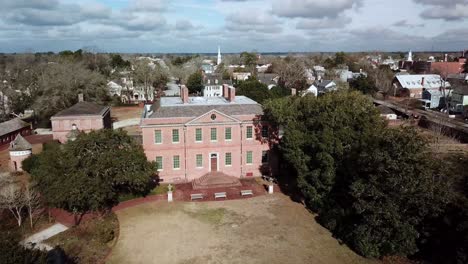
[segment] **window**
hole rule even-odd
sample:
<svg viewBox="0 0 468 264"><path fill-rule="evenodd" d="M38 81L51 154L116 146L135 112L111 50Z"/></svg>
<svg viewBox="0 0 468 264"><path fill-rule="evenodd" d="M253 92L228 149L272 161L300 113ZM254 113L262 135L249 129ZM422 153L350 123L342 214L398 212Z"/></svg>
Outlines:
<svg viewBox="0 0 468 264"><path fill-rule="evenodd" d="M253 152L251 151L247 151L246 160L246 164L252 164L253 162Z"/></svg>
<svg viewBox="0 0 468 264"><path fill-rule="evenodd" d="M253 127L251 126L247 126L246 137L248 139L252 139L253 137Z"/></svg>
<svg viewBox="0 0 468 264"><path fill-rule="evenodd" d="M200 128L196 128L195 134L196 142L202 142L202 129Z"/></svg>
<svg viewBox="0 0 468 264"><path fill-rule="evenodd" d="M173 156L173 169L180 169L180 156L176 155L178 156Z"/></svg>
<svg viewBox="0 0 468 264"><path fill-rule="evenodd" d="M163 170L163 157L161 156L157 156L156 159L157 166L157 170L159 171Z"/></svg>
<svg viewBox="0 0 468 264"><path fill-rule="evenodd" d="M269 159L268 155L268 151L262 151L262 162L263 164L268 163Z"/></svg>
<svg viewBox="0 0 468 264"><path fill-rule="evenodd" d="M231 166L232 164L232 154L229 152L225 154L225 165L227 166Z"/></svg>
<svg viewBox="0 0 468 264"><path fill-rule="evenodd" d="M173 129L172 132L172 142L175 143L179 143L179 130L177 129Z"/></svg>
<svg viewBox="0 0 468 264"><path fill-rule="evenodd" d="M226 129L225 127L225 140L228 141L232 140L232 132L231 127L227 127Z"/></svg>
<svg viewBox="0 0 468 264"><path fill-rule="evenodd" d="M215 128L211 128L211 141L217 141L217 129Z"/></svg>
<svg viewBox="0 0 468 264"><path fill-rule="evenodd" d="M262 125L262 137L264 138L268 138L269 132L268 126L264 125L263 127Z"/></svg>
<svg viewBox="0 0 468 264"><path fill-rule="evenodd" d="M162 144L162 134L161 130L155 130L155 144Z"/></svg>
<svg viewBox="0 0 468 264"><path fill-rule="evenodd" d="M196 157L196 167L199 168L203 168L203 155L201 154L197 154Z"/></svg>

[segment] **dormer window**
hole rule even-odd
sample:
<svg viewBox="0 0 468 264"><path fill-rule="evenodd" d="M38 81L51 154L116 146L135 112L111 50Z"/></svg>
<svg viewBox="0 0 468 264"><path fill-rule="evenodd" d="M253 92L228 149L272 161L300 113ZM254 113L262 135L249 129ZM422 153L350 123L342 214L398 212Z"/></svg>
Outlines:
<svg viewBox="0 0 468 264"><path fill-rule="evenodd" d="M72 130L77 130L78 129L76 124L72 124Z"/></svg>

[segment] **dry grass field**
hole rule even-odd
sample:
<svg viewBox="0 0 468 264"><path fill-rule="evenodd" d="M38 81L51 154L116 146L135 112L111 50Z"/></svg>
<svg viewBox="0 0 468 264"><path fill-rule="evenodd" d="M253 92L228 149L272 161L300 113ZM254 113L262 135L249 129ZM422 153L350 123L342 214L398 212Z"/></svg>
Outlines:
<svg viewBox="0 0 468 264"><path fill-rule="evenodd" d="M120 236L107 263L164 263L193 264L218 263L266 263L270 264L299 263L335 264L342 263L374 263L359 256L331 236L330 232L318 224L313 217L301 204L295 203L281 193L242 200L196 203L176 203L158 202L140 205L117 212L120 225Z"/></svg>

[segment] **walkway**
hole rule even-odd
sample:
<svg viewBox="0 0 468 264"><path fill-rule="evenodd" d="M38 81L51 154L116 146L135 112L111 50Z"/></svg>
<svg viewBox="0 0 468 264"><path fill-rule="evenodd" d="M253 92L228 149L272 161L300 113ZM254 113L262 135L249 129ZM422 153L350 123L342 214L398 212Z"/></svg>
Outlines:
<svg viewBox="0 0 468 264"><path fill-rule="evenodd" d="M33 235L29 237L22 241L22 244L26 247L31 247L35 246L37 248L41 250L45 250L49 251L53 249L52 247L46 244L42 243L42 241L47 240L47 239L67 230L69 228L68 227L62 224L58 223L52 226Z"/></svg>

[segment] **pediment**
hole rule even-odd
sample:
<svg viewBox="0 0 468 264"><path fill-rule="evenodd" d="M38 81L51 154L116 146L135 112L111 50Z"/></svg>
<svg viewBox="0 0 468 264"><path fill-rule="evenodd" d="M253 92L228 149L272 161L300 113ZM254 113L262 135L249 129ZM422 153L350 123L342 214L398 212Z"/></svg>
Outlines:
<svg viewBox="0 0 468 264"><path fill-rule="evenodd" d="M217 110L213 109L202 115L193 119L185 124L187 125L208 124L230 123L241 123L241 121L233 117L223 113Z"/></svg>

